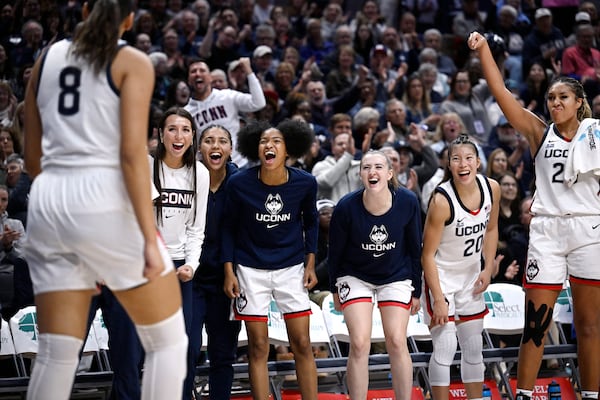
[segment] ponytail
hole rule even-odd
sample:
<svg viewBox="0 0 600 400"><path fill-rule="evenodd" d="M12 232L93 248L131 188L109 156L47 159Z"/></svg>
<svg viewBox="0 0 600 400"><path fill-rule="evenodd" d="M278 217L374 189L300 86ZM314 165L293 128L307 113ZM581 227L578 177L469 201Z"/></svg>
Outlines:
<svg viewBox="0 0 600 400"><path fill-rule="evenodd" d="M580 122L581 121L586 118L591 118L593 114L591 108L587 99L587 96L584 96L582 103L582 105L577 111L577 118Z"/></svg>
<svg viewBox="0 0 600 400"><path fill-rule="evenodd" d="M113 59L116 54L118 49L119 29L121 23L133 10L132 4L131 0L89 0L87 2L90 13L88 17L78 28L74 36L74 46L73 55L84 58L91 65L97 74Z"/></svg>

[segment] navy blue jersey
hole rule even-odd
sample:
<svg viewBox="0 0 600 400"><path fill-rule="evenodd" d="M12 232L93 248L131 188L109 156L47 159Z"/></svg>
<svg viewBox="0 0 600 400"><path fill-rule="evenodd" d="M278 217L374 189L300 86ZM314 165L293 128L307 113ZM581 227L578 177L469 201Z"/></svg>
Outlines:
<svg viewBox="0 0 600 400"><path fill-rule="evenodd" d="M343 197L335 207L331 221L329 235L329 261L331 290L336 292L335 283L338 277L349 275L370 283L378 285L410 279L414 288L413 297L420 297L422 276L421 258L422 236L419 204L415 194L404 188L400 188L393 192L392 207L382 216L374 216L365 209L362 198L364 189L353 192Z"/></svg>
<svg viewBox="0 0 600 400"><path fill-rule="evenodd" d="M295 168L287 168L289 175L288 181L282 185L270 186L263 183L258 177L259 167L254 167L238 173L231 177L226 188L226 196L222 248L222 261L260 269L279 269L289 267L303 262L306 253L316 253L318 229L318 214L316 208L317 183L315 178L308 173Z"/></svg>
<svg viewBox="0 0 600 400"><path fill-rule="evenodd" d="M205 235L198 269L194 275L194 284L214 284L222 286L224 281L224 270L223 265L220 261L221 235L222 220L225 208L225 199L226 195L225 188L230 177L238 171L237 167L232 163L226 164L226 175L224 180L215 192L209 191L208 198Z"/></svg>

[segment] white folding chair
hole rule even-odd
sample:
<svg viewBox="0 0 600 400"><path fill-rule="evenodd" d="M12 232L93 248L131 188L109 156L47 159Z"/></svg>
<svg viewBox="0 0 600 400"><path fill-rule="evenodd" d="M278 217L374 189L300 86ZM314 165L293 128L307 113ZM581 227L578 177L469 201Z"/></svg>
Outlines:
<svg viewBox="0 0 600 400"><path fill-rule="evenodd" d="M20 369L13 340L8 322L0 318L1 322L0 331L0 358L5 359L9 358L12 359L15 371L18 377Z"/></svg>
<svg viewBox="0 0 600 400"><path fill-rule="evenodd" d="M248 346L248 335L244 321L243 323L242 321L240 331L238 337L238 347Z"/></svg>
<svg viewBox="0 0 600 400"><path fill-rule="evenodd" d="M333 294L329 293L323 300L321 309L322 309L323 318L330 338L331 346L336 357L340 357L342 356L339 345L339 341L347 343L349 342L349 335L347 327L345 323L343 315L341 311L336 311L334 307Z"/></svg>
<svg viewBox="0 0 600 400"><path fill-rule="evenodd" d="M37 325L36 306L28 306L18 311L9 321L11 332L13 339L21 376L28 376L28 372L24 360L26 358L33 359L37 353L38 349L38 339L39 333Z"/></svg>
<svg viewBox="0 0 600 400"><path fill-rule="evenodd" d="M100 352L98 343L95 332L94 326L92 323L88 332L88 336L87 336L83 346L82 352L77 370L77 373L85 372L89 372L92 366L93 360L95 357L99 365L100 369L102 369Z"/></svg>
<svg viewBox="0 0 600 400"><path fill-rule="evenodd" d="M567 340L561 325L571 325L573 322L573 300L569 281L566 281L561 291L558 296L554 306L553 319L559 326L560 343L567 343Z"/></svg>
<svg viewBox="0 0 600 400"><path fill-rule="evenodd" d="M312 345L327 345L330 351L332 350L330 346L330 341L328 331L324 319L323 313L319 305L311 301L311 308L312 314L310 317L310 337Z"/></svg>
<svg viewBox="0 0 600 400"><path fill-rule="evenodd" d="M562 289L559 294L555 303L553 313L553 321L558 331L558 343L554 343L550 334L548 337L552 342L552 344L568 344L568 341L564 331L564 325L571 326L573 323L573 299L569 281L567 280L564 284ZM565 363L568 363L571 370L571 378L575 387L580 387L580 378L579 371L574 359L570 358L558 358L559 362L563 369L567 370Z"/></svg>
<svg viewBox="0 0 600 400"><path fill-rule="evenodd" d="M418 342L431 342L431 334L428 325L424 323L423 308L422 308L415 314L410 316L407 328L407 337L410 353L418 353L422 351L419 347ZM413 366L415 371L414 376L415 380L420 384L422 383L426 393L431 394L431 385L429 380L427 367L419 365L420 366Z"/></svg>
<svg viewBox="0 0 600 400"><path fill-rule="evenodd" d="M279 310L276 303L272 298L269 309L268 322L268 330L269 342L274 345L289 346L289 341L286 327L283 315Z"/></svg>
<svg viewBox="0 0 600 400"><path fill-rule="evenodd" d="M489 311L483 321L483 334L486 344L490 349L495 347L490 335L509 335L520 334L523 332L525 317L525 294L522 287L513 284L503 283L494 283L489 285L484 294L485 302ZM502 386L512 400L512 393L509 382L509 375L513 362L506 363L506 367L498 362L492 362L491 365L497 372L497 376L500 380L499 385Z"/></svg>
<svg viewBox="0 0 600 400"><path fill-rule="evenodd" d="M92 325L98 346L99 351L98 351L100 362L100 369L104 371L111 371L111 367L108 353L109 349L109 334L103 318L102 309L97 309Z"/></svg>

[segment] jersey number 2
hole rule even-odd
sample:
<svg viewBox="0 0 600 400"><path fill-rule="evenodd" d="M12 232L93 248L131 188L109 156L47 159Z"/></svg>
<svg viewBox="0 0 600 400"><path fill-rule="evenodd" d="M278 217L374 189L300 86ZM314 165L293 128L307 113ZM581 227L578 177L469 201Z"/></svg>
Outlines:
<svg viewBox="0 0 600 400"><path fill-rule="evenodd" d="M61 72L59 76L59 84L60 90L58 102L58 112L63 115L73 115L79 112L80 93L78 90L81 84L81 70L74 67L66 67Z"/></svg>

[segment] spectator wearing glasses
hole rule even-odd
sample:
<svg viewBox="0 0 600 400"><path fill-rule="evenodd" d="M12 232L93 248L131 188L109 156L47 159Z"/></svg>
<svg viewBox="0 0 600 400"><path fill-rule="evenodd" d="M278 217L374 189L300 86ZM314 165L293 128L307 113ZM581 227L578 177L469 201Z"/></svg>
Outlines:
<svg viewBox="0 0 600 400"><path fill-rule="evenodd" d="M459 69L452 79L450 93L448 97L440 106L440 113L453 112L457 113L462 120L466 129L465 133L474 138L481 145L487 142L492 126L488 116L488 111L483 102L473 91L468 71Z"/></svg>

